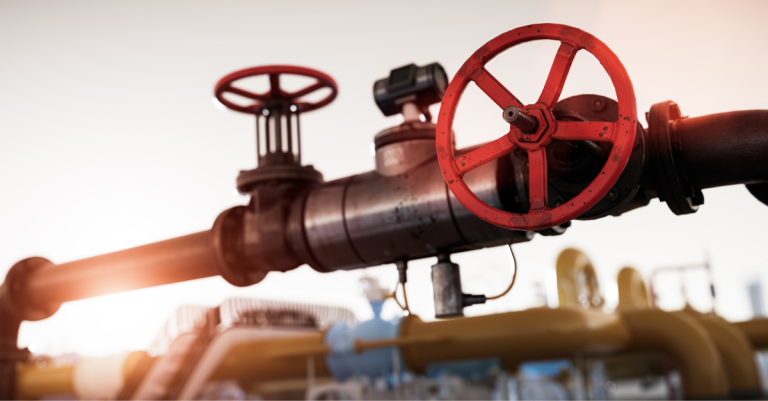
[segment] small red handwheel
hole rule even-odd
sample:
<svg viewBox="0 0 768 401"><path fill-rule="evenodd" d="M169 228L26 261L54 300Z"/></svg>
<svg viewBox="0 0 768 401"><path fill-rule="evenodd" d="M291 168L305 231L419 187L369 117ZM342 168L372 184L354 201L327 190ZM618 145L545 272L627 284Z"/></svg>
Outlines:
<svg viewBox="0 0 768 401"><path fill-rule="evenodd" d="M275 99L287 100L297 107L297 111L302 112L312 111L328 104L337 97L338 89L336 82L329 76L319 71L303 67L284 65L272 65L245 69L229 74L218 81L215 87L215 95L217 100L232 110L252 114L257 113L266 108L269 101ZM270 88L266 93L257 94L234 86L235 81L245 78L266 74L269 78ZM287 92L280 88L280 76L285 74L304 76L317 79L315 83L297 91ZM321 100L313 102L301 101L301 98L323 88L330 88L330 93ZM254 101L248 105L237 104L225 98L224 93L232 93Z"/></svg>
<svg viewBox="0 0 768 401"><path fill-rule="evenodd" d="M479 217L495 225L516 230L540 230L560 225L581 215L602 199L618 179L629 160L636 134L636 104L633 86L625 69L616 55L599 39L579 29L559 24L539 24L514 29L491 40L474 53L463 65L448 86L440 110L437 125L437 155L442 173L451 191L466 208ZM558 100L574 57L580 49L585 49L597 58L608 74L614 86L618 98L619 118L614 122L556 121L552 110ZM554 139L563 140L612 142L613 146L608 159L598 175L581 193L562 205L550 209L548 201L546 146ZM556 40L561 43L541 94L536 103L525 106L483 67L503 51L521 43L541 39ZM528 193L530 208L528 213L510 213L492 207L480 200L467 186L462 177L469 171L511 152L517 147L527 151L529 163ZM506 121L517 120L510 123L510 131L502 137L458 157L454 155L452 132L453 119L462 94L471 80L499 106Z"/></svg>

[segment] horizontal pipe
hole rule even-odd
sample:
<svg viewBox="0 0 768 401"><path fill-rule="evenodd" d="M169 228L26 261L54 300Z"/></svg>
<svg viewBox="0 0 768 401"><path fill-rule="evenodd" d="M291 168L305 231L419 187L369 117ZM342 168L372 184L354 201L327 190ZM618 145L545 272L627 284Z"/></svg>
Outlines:
<svg viewBox="0 0 768 401"><path fill-rule="evenodd" d="M413 314L402 321L399 337L388 341L366 341L356 343L361 351L387 346L400 346L406 367L415 372L423 372L430 363L489 357L518 357L531 359L572 356L576 352L597 353L616 352L626 347L630 340L630 334L620 317L596 311L566 308L551 309L539 308L523 311L429 322L424 322ZM330 375L324 356L330 349L324 342L324 332L316 332L284 338L263 340L243 343L231 348L210 379L235 379L284 380L305 377L307 373L307 357L314 357L318 377Z"/></svg>
<svg viewBox="0 0 768 401"><path fill-rule="evenodd" d="M306 378L308 373L308 358L314 365L314 370L316 377L330 377L330 372L325 363L325 359L322 354L326 352L324 341L325 332L317 331L288 337L280 337L242 343L232 347L221 361L211 376L208 380L243 379L257 378L262 381L300 379ZM280 351L297 350L297 357L288 357Z"/></svg>
<svg viewBox="0 0 768 401"><path fill-rule="evenodd" d="M26 282L25 293L29 302L37 305L56 304L103 295L214 276L219 274L217 267L212 244L212 235L210 230L99 256L56 265L50 264L40 268L31 273Z"/></svg>
<svg viewBox="0 0 768 401"><path fill-rule="evenodd" d="M149 358L145 351L136 351L128 353L101 357L84 358L72 365L61 366L44 364L39 367L37 362L31 362L20 365L18 369L17 388L17 399L43 399L53 396L62 396L73 395L81 399L114 399L127 378L131 375L141 360ZM94 372L98 372L102 376L94 379Z"/></svg>
<svg viewBox="0 0 768 401"><path fill-rule="evenodd" d="M732 323L733 325L743 332L755 348L768 348L768 318L759 318L750 320Z"/></svg>
<svg viewBox="0 0 768 401"><path fill-rule="evenodd" d="M404 362L411 371L424 373L430 364L438 362L496 357L501 357L506 363L514 366L521 361L535 359L570 357L577 353L607 353L616 352L626 347L630 340L630 333L619 316L580 308L536 308L528 310L481 316L425 322L415 316L406 318L401 324L400 336L405 338L448 337L447 341L436 341L430 344L407 345L401 347Z"/></svg>
<svg viewBox="0 0 768 401"><path fill-rule="evenodd" d="M764 156L768 154L768 110L749 110L721 113L691 118L684 118L676 121L675 126L680 145L683 168L688 178L696 188L702 189L730 185L755 183L768 181L768 165Z"/></svg>

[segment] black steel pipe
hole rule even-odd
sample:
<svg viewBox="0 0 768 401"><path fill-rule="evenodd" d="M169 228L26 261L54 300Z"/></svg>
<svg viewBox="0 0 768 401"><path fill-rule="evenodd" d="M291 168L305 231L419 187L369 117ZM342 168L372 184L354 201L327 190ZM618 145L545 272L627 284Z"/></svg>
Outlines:
<svg viewBox="0 0 768 401"><path fill-rule="evenodd" d="M700 189L731 185L768 182L768 110L749 110L722 113L690 118L683 118L675 121L675 128L681 152L681 158L686 175L695 188Z"/></svg>
<svg viewBox="0 0 768 401"><path fill-rule="evenodd" d="M51 264L42 267L31 273L26 281L24 291L26 300L37 305L56 304L108 294L209 277L220 274L217 266L211 231L206 231L98 256L57 265Z"/></svg>

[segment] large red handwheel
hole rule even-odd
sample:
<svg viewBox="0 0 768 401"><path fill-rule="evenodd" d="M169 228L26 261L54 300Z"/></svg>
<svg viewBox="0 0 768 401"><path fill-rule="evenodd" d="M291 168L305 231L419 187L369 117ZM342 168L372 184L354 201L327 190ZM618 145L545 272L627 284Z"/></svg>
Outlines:
<svg viewBox="0 0 768 401"><path fill-rule="evenodd" d="M579 29L559 24L541 24L518 28L502 34L485 44L466 61L450 83L443 99L437 123L437 155L442 173L451 191L466 208L479 217L495 225L516 230L540 230L560 225L581 215L602 199L619 178L630 157L636 133L636 104L634 92L629 76L617 56L599 39ZM580 49L585 49L596 57L605 69L613 83L618 100L619 118L614 122L556 121L552 110L558 100L574 57ZM613 146L608 159L598 175L581 193L562 205L550 209L547 194L547 170L546 147L554 139L563 140L612 142ZM540 39L555 40L561 42L541 95L536 103L525 106L483 67L503 51L521 43ZM492 207L480 200L468 187L462 178L466 173L486 163L511 152L517 147L527 151L529 163L529 179L528 192L530 208L528 213L510 213ZM462 94L470 82L474 83L500 107L507 121L517 118L510 126L509 132L500 138L458 157L454 155L452 129L455 113Z"/></svg>
<svg viewBox="0 0 768 401"><path fill-rule="evenodd" d="M298 112L305 112L317 109L326 105L333 101L337 95L338 89L336 82L329 76L319 71L303 67L283 65L273 65L250 68L234 72L222 78L215 86L215 95L218 100L227 107L236 111L252 114L260 112L266 107L270 100L285 100L296 106ZM268 75L270 84L270 90L261 94L251 92L232 85L238 80L259 75ZM304 76L317 79L315 83L297 91L287 92L280 87L280 76L285 74ZM313 102L302 101L301 98L323 88L330 88L330 93L321 100ZM228 92L254 101L248 105L236 104L223 96Z"/></svg>

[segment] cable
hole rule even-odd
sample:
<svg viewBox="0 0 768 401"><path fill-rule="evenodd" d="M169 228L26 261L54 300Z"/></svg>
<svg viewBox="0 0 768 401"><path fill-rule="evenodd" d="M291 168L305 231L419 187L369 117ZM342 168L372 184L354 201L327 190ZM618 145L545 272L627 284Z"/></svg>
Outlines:
<svg viewBox="0 0 768 401"><path fill-rule="evenodd" d="M408 312L410 315L410 310L408 305L407 296L404 283L398 283L398 285L402 284L404 301L404 305L399 302L396 295L398 286L397 285L395 289L393 292L389 297L393 299L396 303L402 310Z"/></svg>
<svg viewBox="0 0 768 401"><path fill-rule="evenodd" d="M518 267L515 255L511 245L509 243L508 248L514 263L514 271L513 275L512 280L507 289L500 294L496 296L490 297L486 297L487 300L493 300L498 299L504 296L510 292L516 281L516 276L518 271Z"/></svg>
<svg viewBox="0 0 768 401"><path fill-rule="evenodd" d="M402 289L404 301L405 309L410 315L410 310L408 302L406 289L405 284L406 283L402 283Z"/></svg>

